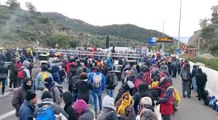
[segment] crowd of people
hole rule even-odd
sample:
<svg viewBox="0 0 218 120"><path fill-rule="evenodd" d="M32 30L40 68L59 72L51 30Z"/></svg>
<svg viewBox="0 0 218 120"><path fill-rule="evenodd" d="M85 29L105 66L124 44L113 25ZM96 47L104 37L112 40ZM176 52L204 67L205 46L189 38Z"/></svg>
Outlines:
<svg viewBox="0 0 218 120"><path fill-rule="evenodd" d="M38 60L34 63L30 60L35 56L27 52L20 52L19 55L13 54L17 57L11 57L11 63L9 67L4 65L7 58L4 53L0 53L0 80L2 84L2 95L4 95L6 81L9 73L9 87L14 90L14 94L12 104L16 111L16 117L20 120L33 120L33 118L40 120L44 119L49 120L61 119L76 120L136 120L159 120L155 110L157 106L160 106L160 113L163 120L171 120L171 115L177 111L177 107L180 101L178 97L178 92L174 86L173 88L173 78L180 76L182 81L182 94L183 98L191 98L191 90L195 90L198 94L197 96L200 101L204 97L205 87L207 81L207 77L198 66L193 66L192 73L191 71L189 62L186 60L180 60L174 57L169 58L164 58L152 56L144 58L144 64L140 66L136 63L129 63L126 61L121 61L122 66L120 78L114 71L113 57L108 56L104 62L100 59L94 60L89 60L87 57L82 63L78 57L72 57L59 63L54 62L45 64L41 64ZM64 88L65 84L67 84L67 89ZM117 88L119 92L115 92ZM93 107L93 111L90 109Z"/></svg>

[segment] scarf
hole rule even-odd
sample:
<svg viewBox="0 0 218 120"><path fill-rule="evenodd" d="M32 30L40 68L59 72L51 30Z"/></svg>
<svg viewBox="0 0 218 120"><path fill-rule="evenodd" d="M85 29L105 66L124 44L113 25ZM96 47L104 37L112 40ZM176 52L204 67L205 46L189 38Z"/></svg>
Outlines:
<svg viewBox="0 0 218 120"><path fill-rule="evenodd" d="M117 114L124 115L125 115L125 112L126 108L130 106L132 102L132 96L128 93L124 93L122 96L122 101L120 106L119 106L117 110ZM126 95L128 95L129 99L128 100L124 99L125 94Z"/></svg>

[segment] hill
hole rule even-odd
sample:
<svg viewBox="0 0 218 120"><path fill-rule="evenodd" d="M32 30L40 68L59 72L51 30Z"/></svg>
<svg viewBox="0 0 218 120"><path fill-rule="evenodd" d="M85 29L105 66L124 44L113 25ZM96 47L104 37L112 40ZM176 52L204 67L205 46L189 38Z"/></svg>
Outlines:
<svg viewBox="0 0 218 120"><path fill-rule="evenodd" d="M117 46L131 46L142 45L146 43L148 37L161 37L162 33L154 30L150 30L146 29L133 25L129 24L119 25L97 26L92 25L85 22L81 20L69 18L58 13L49 13L31 12L20 9L11 9L6 6L0 5L0 45L8 47L18 47L37 46L37 42L41 46L54 47L58 43L60 47L66 47L85 46L96 45L99 47L105 47L106 40L106 36L109 35L111 43Z"/></svg>
<svg viewBox="0 0 218 120"><path fill-rule="evenodd" d="M214 55L218 55L218 4L217 6L213 6L211 9L212 11L212 15L211 19L206 18L201 20L200 21L199 25L201 26L201 29L195 32L193 36L192 36L188 42L189 47L190 46L197 47L195 48L199 47L199 51L202 53L210 53Z"/></svg>

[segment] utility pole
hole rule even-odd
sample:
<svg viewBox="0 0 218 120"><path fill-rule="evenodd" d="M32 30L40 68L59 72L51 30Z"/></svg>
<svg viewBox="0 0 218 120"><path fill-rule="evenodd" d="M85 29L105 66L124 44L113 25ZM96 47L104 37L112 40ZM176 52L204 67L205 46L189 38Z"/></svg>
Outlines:
<svg viewBox="0 0 218 120"><path fill-rule="evenodd" d="M182 0L180 0L180 5L179 18L179 23L178 36L178 48L180 48L180 33L181 25L181 21L182 7Z"/></svg>
<svg viewBox="0 0 218 120"><path fill-rule="evenodd" d="M163 19L163 23L162 32L163 33L162 36L163 38L165 36L164 33L165 21ZM165 48L163 47L165 47L163 42L162 45L162 51L163 53Z"/></svg>

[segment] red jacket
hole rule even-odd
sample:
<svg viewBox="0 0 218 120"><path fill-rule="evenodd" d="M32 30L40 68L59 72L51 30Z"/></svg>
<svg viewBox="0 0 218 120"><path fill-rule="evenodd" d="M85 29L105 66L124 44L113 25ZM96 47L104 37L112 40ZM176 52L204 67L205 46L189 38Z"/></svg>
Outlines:
<svg viewBox="0 0 218 120"><path fill-rule="evenodd" d="M168 82L163 88L162 86L162 90L160 98L160 113L163 115L169 115L173 114L174 111L173 106L173 99L174 101L173 92L173 88L167 89L170 85L170 82Z"/></svg>

